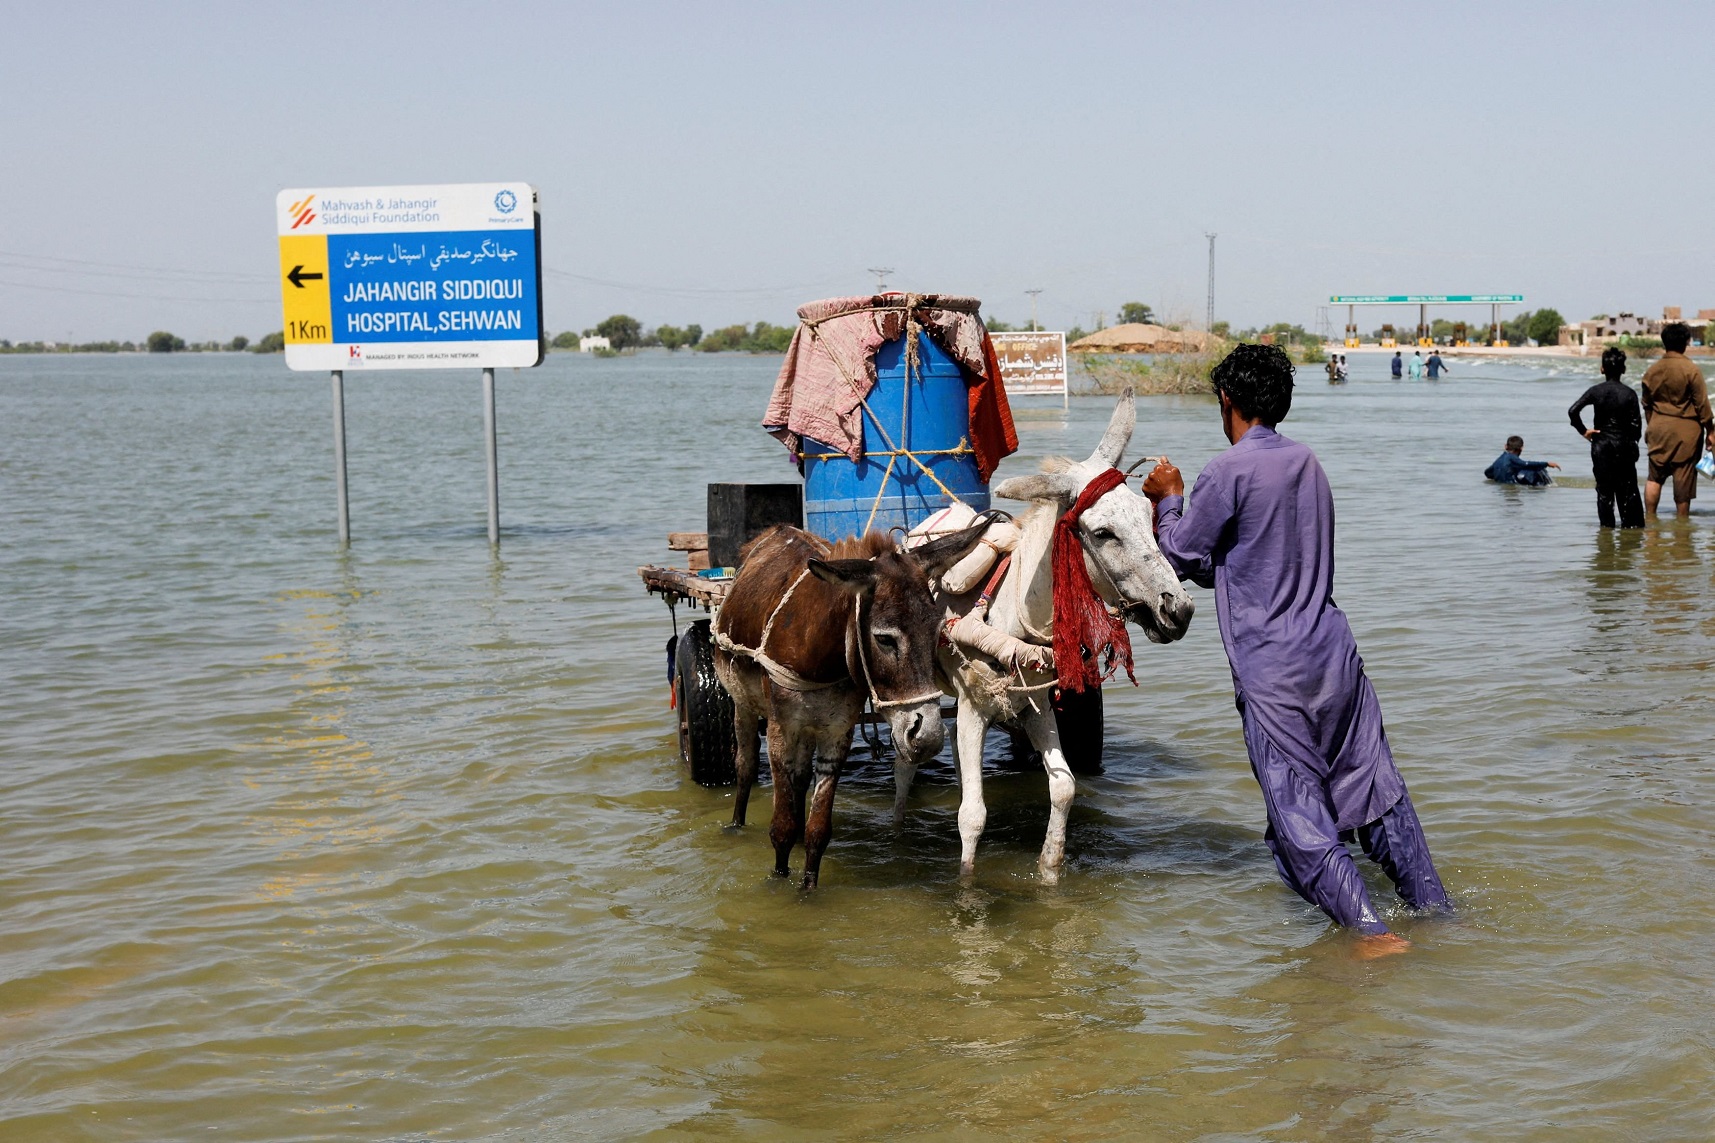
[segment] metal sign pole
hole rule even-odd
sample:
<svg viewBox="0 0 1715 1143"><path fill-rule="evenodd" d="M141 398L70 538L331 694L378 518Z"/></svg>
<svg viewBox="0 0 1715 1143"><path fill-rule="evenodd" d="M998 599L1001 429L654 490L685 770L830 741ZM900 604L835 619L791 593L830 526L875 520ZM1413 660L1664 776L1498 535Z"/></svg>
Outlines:
<svg viewBox="0 0 1715 1143"><path fill-rule="evenodd" d="M487 469L488 537L491 546L499 543L499 506L494 371L491 367L482 370Z"/></svg>
<svg viewBox="0 0 1715 1143"><path fill-rule="evenodd" d="M335 456L339 543L347 546L350 541L349 506L347 479L345 417L343 383L343 371L335 370L331 374L334 427L334 448Z"/></svg>

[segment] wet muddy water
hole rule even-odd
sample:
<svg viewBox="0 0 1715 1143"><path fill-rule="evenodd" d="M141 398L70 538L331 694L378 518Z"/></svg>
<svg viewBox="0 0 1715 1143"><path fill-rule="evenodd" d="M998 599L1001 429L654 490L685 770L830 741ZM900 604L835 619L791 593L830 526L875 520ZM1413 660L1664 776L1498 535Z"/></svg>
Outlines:
<svg viewBox="0 0 1715 1143"><path fill-rule="evenodd" d="M480 387L475 373L348 377L353 547L336 547L327 380L254 356L0 358L0 1136L8 1140L425 1140L621 1138L1708 1139L1715 1119L1714 751L1715 508L1623 536L1597 531L1586 451L1563 417L1592 367L1458 362L1440 383L1393 384L1373 357L1339 390L1309 366L1285 431L1319 451L1339 506L1337 583L1458 916L1416 920L1375 880L1412 952L1373 963L1278 883L1261 840L1262 804L1247 767L1208 591L1183 643L1138 646L1139 688L1109 688L1107 772L1079 782L1062 884L1045 888L1033 874L1046 811L1044 777L994 769L977 878L959 883L954 773L942 760L921 776L904 831L891 830L889 773L860 765L842 788L819 892L772 880L765 825L725 834L730 798L679 773L661 655L673 618L640 588L635 567L666 558L665 532L701 529L705 481L790 478L780 447L754 427L779 359L658 353L604 362L557 354L541 369L500 374L503 545L493 558L484 537ZM1166 452L1191 475L1223 442L1209 400L1143 399L1132 455ZM1093 447L1111 402L1019 402L1022 449L1001 474ZM1510 432L1567 468L1557 488L1501 489L1479 475Z"/></svg>

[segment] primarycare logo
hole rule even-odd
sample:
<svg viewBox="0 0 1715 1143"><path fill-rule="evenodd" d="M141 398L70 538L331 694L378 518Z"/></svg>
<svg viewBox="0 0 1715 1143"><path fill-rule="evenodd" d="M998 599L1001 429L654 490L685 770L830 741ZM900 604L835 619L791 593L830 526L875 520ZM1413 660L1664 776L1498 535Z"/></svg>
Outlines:
<svg viewBox="0 0 1715 1143"><path fill-rule="evenodd" d="M503 214L509 214L517 207L517 198L512 191L503 189L496 194L494 201L496 209Z"/></svg>
<svg viewBox="0 0 1715 1143"><path fill-rule="evenodd" d="M289 210L294 219L290 228L294 230L314 220L316 216L313 210L314 198L312 194L297 202L290 205Z"/></svg>

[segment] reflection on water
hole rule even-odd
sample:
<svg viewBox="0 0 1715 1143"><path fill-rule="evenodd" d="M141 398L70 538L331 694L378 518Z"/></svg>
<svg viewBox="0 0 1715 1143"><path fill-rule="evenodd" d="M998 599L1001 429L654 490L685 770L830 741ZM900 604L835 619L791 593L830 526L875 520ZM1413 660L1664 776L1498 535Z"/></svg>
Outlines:
<svg viewBox="0 0 1715 1143"><path fill-rule="evenodd" d="M481 409L475 376L347 375L354 547L335 546L324 383L255 357L0 359L0 572L9 591L0 668L0 905L0 1137L15 1140L853 1137L1439 1138L1706 1137L1715 1102L1706 1013L1715 1002L1714 923L1698 889L1715 875L1710 517L1601 531L1562 410L1592 380L1587 365L1473 365L1433 387L1389 382L1382 359L1339 389L1306 385L1285 428L1321 455L1338 498L1340 590L1458 916L1389 918L1415 942L1410 955L1371 963L1274 878L1208 597L1186 641L1139 650L1139 687L1108 691L1107 773L1079 782L1062 884L1044 888L1033 875L1047 809L1043 775L994 767L978 878L957 881L956 779L945 758L924 768L903 829L892 829L889 770L863 761L844 783L820 892L770 879L765 826L725 834L729 792L694 787L677 772L659 651L671 620L634 580L636 565L665 557L664 532L699 528L705 481L781 479L781 450L754 427L776 359L648 354L604 362L569 355L500 378L503 546L485 544ZM1191 476L1223 442L1205 399L1145 399L1133 454L1169 454ZM1110 404L1021 407L1024 450L1000 475L1092 447ZM1488 486L1479 474L1510 432L1565 446L1574 475L1545 490Z"/></svg>

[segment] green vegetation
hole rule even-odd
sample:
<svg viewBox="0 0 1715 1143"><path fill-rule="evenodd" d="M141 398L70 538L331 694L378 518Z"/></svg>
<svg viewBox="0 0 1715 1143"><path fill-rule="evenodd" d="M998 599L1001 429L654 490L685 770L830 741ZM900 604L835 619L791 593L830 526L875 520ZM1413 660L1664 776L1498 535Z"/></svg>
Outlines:
<svg viewBox="0 0 1715 1143"><path fill-rule="evenodd" d="M704 352L741 351L755 353L784 353L789 346L796 326L776 326L760 320L750 329L741 324L713 331L701 338L697 348Z"/></svg>
<svg viewBox="0 0 1715 1143"><path fill-rule="evenodd" d="M670 325L663 325L656 328L649 340L658 345L671 351L686 347L695 348L702 339L702 329L700 325L692 324L682 328Z"/></svg>
<svg viewBox="0 0 1715 1143"><path fill-rule="evenodd" d="M136 352L139 347L133 342L104 341L74 344L68 343L51 343L39 341L14 343L0 338L0 354L81 353L107 353Z"/></svg>
<svg viewBox="0 0 1715 1143"><path fill-rule="evenodd" d="M1558 333L1561 326L1568 324L1557 310L1545 307L1530 314L1528 322L1528 335L1540 345L1553 345L1558 343Z"/></svg>
<svg viewBox="0 0 1715 1143"><path fill-rule="evenodd" d="M642 325L637 319L624 314L614 314L595 326L594 334L608 338L612 350L619 351L634 348L642 343Z"/></svg>
<svg viewBox="0 0 1715 1143"><path fill-rule="evenodd" d="M1307 331L1301 325L1282 322L1278 322L1266 326L1238 331L1234 340L1245 342L1260 342L1265 335L1271 339L1271 343L1286 347L1297 345L1321 344L1322 338ZM1217 322L1216 336L1227 336L1225 323Z"/></svg>
<svg viewBox="0 0 1715 1143"><path fill-rule="evenodd" d="M991 317L985 320L985 327L990 333L1005 332L1012 332L1023 327L1017 327L993 317Z"/></svg>
<svg viewBox="0 0 1715 1143"><path fill-rule="evenodd" d="M163 353L181 351L187 347L184 340L167 331L155 331L149 334L145 342L148 352L155 353Z"/></svg>
<svg viewBox="0 0 1715 1143"><path fill-rule="evenodd" d="M610 357L644 348L658 347L673 351L689 348L709 352L784 353L788 347L796 330L796 324L780 326L761 320L753 326L739 324L715 330L705 335L703 327L696 323L679 326L667 324L648 329L637 319L625 314L615 314L580 334L570 329L555 335L549 343L553 349L579 350L581 337L600 336L609 339L610 351L593 350L595 356Z"/></svg>
<svg viewBox="0 0 1715 1143"><path fill-rule="evenodd" d="M1149 324L1154 323L1155 319L1152 308L1146 304L1134 301L1123 303L1119 308L1117 318L1117 324Z"/></svg>
<svg viewBox="0 0 1715 1143"><path fill-rule="evenodd" d="M1213 391L1208 377L1212 370L1233 348L1234 342L1219 337L1211 339L1209 347L1201 353L1160 355L1146 361L1143 355L1123 355L1081 354L1073 356L1073 368L1089 378L1091 384L1080 391L1099 394L1117 394L1129 385L1140 395L1193 394L1209 395Z"/></svg>
<svg viewBox="0 0 1715 1143"><path fill-rule="evenodd" d="M254 353L270 353L283 352L285 345L283 331L276 331L262 336L249 350Z"/></svg>

